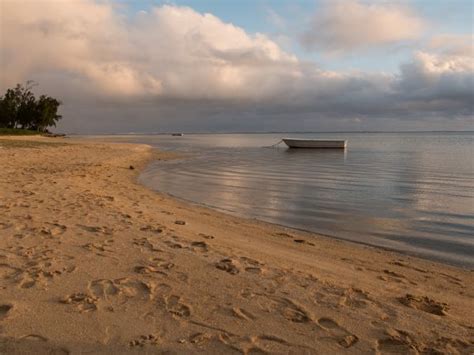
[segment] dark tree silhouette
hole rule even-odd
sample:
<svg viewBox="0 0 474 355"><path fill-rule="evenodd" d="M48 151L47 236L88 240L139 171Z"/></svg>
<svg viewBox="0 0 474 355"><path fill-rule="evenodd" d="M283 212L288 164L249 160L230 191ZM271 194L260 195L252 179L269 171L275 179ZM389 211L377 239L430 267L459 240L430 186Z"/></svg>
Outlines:
<svg viewBox="0 0 474 355"><path fill-rule="evenodd" d="M43 132L47 131L48 127L54 126L63 117L57 113L61 102L56 99L45 95L41 95L38 100L34 95L31 90L37 84L29 80L25 86L18 84L15 88L7 90L4 96L0 97L0 127L9 128L19 128Z"/></svg>

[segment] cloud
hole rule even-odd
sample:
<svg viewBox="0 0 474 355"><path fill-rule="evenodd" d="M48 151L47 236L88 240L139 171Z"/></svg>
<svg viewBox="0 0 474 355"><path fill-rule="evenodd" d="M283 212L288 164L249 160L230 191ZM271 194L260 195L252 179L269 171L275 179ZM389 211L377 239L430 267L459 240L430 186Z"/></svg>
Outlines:
<svg viewBox="0 0 474 355"><path fill-rule="evenodd" d="M467 35L457 34L444 34L440 35L436 35L429 40L428 47L431 50L447 55L465 57L472 56L474 48L474 35L472 34Z"/></svg>
<svg viewBox="0 0 474 355"><path fill-rule="evenodd" d="M474 66L471 55L463 51L448 52L437 53L421 51L417 52L411 62L401 65L399 77L394 85L397 95L397 100L400 106L404 105L407 110L442 112L449 114L465 115L472 118L473 113L474 85Z"/></svg>
<svg viewBox="0 0 474 355"><path fill-rule="evenodd" d="M70 2L17 2L9 1L3 4L3 18L9 19L5 27L2 44L3 82L21 81L27 74L52 70L67 73L74 84L83 87L93 85L95 93L112 96L148 96L192 98L248 98L272 94L273 82L278 79L278 67L285 65L291 66L297 63L297 59L281 50L278 45L262 34L250 36L238 27L223 22L212 14L199 14L190 8L165 5L154 9L148 13L141 12L131 19L122 19L109 3L85 0Z"/></svg>
<svg viewBox="0 0 474 355"><path fill-rule="evenodd" d="M20 82L32 79L40 83L39 89L64 100L62 129L84 132L105 132L179 130L203 131L303 129L378 129L413 119L423 123L426 117L463 117L464 122L472 117L472 69L470 53L458 50L467 44L461 40L454 51L445 46L451 41L434 40L395 73L346 73L330 71L300 60L286 51L264 34L251 34L210 14L199 13L188 7L165 5L139 12L132 16L125 16L122 9L110 2L88 0L74 1L19 1L0 0L2 8L0 51L0 87L2 91ZM444 119L444 124L449 126L451 119Z"/></svg>
<svg viewBox="0 0 474 355"><path fill-rule="evenodd" d="M355 50L402 41L417 39L424 26L423 21L412 12L408 7L391 3L363 3L357 0L333 0L324 2L312 19L308 28L301 37L302 44L309 50L322 49L334 52L342 52Z"/></svg>

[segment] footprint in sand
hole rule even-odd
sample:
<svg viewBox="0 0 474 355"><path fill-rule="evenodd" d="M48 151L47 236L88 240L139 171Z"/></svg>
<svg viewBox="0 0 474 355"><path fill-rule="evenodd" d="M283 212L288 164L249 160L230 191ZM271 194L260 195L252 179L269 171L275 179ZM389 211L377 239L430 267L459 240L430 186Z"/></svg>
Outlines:
<svg viewBox="0 0 474 355"><path fill-rule="evenodd" d="M340 305L347 306L353 308L365 308L371 303L372 303L367 292L354 288L348 288L344 293L340 299L339 302Z"/></svg>
<svg viewBox="0 0 474 355"><path fill-rule="evenodd" d="M164 227L160 226L159 227L155 227L150 225L147 225L140 228L141 231L150 232L157 234L161 234L164 230Z"/></svg>
<svg viewBox="0 0 474 355"><path fill-rule="evenodd" d="M191 247L194 251L195 250L202 252L207 252L209 248L208 247L207 243L200 241L194 241L192 242L191 243Z"/></svg>
<svg viewBox="0 0 474 355"><path fill-rule="evenodd" d="M251 273L259 274L263 272L263 269L259 267L245 267L245 271Z"/></svg>
<svg viewBox="0 0 474 355"><path fill-rule="evenodd" d="M376 344L377 354L417 354L419 353L416 348L411 336L408 332L401 330L397 330L389 328L385 330L387 337L382 339L377 340Z"/></svg>
<svg viewBox="0 0 474 355"><path fill-rule="evenodd" d="M168 259L164 259L159 257L152 257L148 259L149 261L149 265L151 265L156 268L159 268L165 270L170 270L174 268L175 266L175 264L169 260L173 259L170 256Z"/></svg>
<svg viewBox="0 0 474 355"><path fill-rule="evenodd" d="M76 225L79 227L86 231L86 232L95 233L107 235L112 235L114 231L114 229L106 226L94 226L80 225Z"/></svg>
<svg viewBox="0 0 474 355"><path fill-rule="evenodd" d="M220 270L222 270L232 275L236 275L240 272L239 267L237 262L231 259L223 259L221 260L215 264L215 267Z"/></svg>
<svg viewBox="0 0 474 355"><path fill-rule="evenodd" d="M281 310L282 315L288 320L292 322L301 323L306 323L311 322L311 315L305 310L300 306L296 305L293 301L286 299L282 299L280 304Z"/></svg>
<svg viewBox="0 0 474 355"><path fill-rule="evenodd" d="M252 355L264 355L268 354L268 352L258 347L250 347L245 353L245 354Z"/></svg>
<svg viewBox="0 0 474 355"><path fill-rule="evenodd" d="M425 296L415 296L410 294L406 294L406 295L398 299L401 303L408 307L419 310L436 315L442 316L446 316L449 308L447 304L445 303L438 302Z"/></svg>
<svg viewBox="0 0 474 355"><path fill-rule="evenodd" d="M273 297L269 295L259 294L252 294L251 297L255 298L257 303L260 308L266 312L270 312L272 313L276 312L280 314L287 320L291 322L298 323L308 323L312 322L312 315L302 306L287 298Z"/></svg>
<svg viewBox="0 0 474 355"><path fill-rule="evenodd" d="M9 280L23 288L30 288L36 285L43 286L51 282L54 278L63 274L72 272L76 269L74 266L63 263L62 260L55 260L55 257L46 257L44 253L40 252L36 253L29 251L17 253L21 258L26 259L24 265L23 269L14 267L7 264L0 264L0 279Z"/></svg>
<svg viewBox="0 0 474 355"><path fill-rule="evenodd" d="M256 266L260 266L264 265L263 263L259 262L260 261L247 257L243 256L239 258L241 259L240 260L250 265Z"/></svg>
<svg viewBox="0 0 474 355"><path fill-rule="evenodd" d="M155 295L156 283L152 281L146 282L140 280L129 278L121 278L119 279L102 279L94 280L89 283L88 289L91 295L102 302L106 302L110 308L117 306L121 306L130 301L141 301L145 302L154 298Z"/></svg>
<svg viewBox="0 0 474 355"><path fill-rule="evenodd" d="M331 338L335 340L339 345L345 348L349 348L358 342L358 337L352 334L338 324L337 322L330 318L323 317L323 318L318 319L317 323L324 329L331 334Z"/></svg>
<svg viewBox="0 0 474 355"><path fill-rule="evenodd" d="M97 310L100 302L109 302L116 301L117 304L124 304L128 299L143 295L147 287L143 285L143 290L139 290L138 287L134 288L133 286L138 286L129 284L127 279L111 280L101 279L99 280L95 280L90 283L88 287L90 293L78 292L67 296L61 300L61 303L72 305L80 312L88 312ZM110 305L108 309L113 309Z"/></svg>
<svg viewBox="0 0 474 355"><path fill-rule="evenodd" d="M58 236L63 234L67 231L67 227L64 225L59 224L55 223L46 223L46 227L41 228L40 233L44 235L52 236L53 237Z"/></svg>
<svg viewBox="0 0 474 355"><path fill-rule="evenodd" d="M174 249L182 249L183 247L183 245L179 243L177 243L169 240L164 242L169 248Z"/></svg>
<svg viewBox="0 0 474 355"><path fill-rule="evenodd" d="M67 296L59 302L66 304L74 305L79 312L88 312L97 310L97 304L98 300L96 297L83 293L74 293Z"/></svg>
<svg viewBox="0 0 474 355"><path fill-rule="evenodd" d="M242 338L237 336L228 334L228 333L224 331L217 334L204 333L202 332L195 333L186 338L182 338L177 341L181 344L187 343L194 346L197 351L187 351L187 353L203 353L203 349L213 349L212 353L219 354L251 354L248 352L244 352L242 348L237 344L243 341ZM207 324L196 322L192 322L198 325L207 327Z"/></svg>
<svg viewBox="0 0 474 355"><path fill-rule="evenodd" d="M24 279L20 282L19 286L24 289L28 289L33 287L38 284L38 282L34 280L30 279Z"/></svg>
<svg viewBox="0 0 474 355"><path fill-rule="evenodd" d="M114 241L113 239L108 239L101 243L89 243L82 245L83 248L89 251L95 252L97 256L107 256L107 252L109 253L114 251L110 248L113 245Z"/></svg>
<svg viewBox="0 0 474 355"><path fill-rule="evenodd" d="M204 345L209 342L209 341L213 336L214 335L207 333L203 333L199 332L191 335L188 340L189 342L190 343L195 345L199 347Z"/></svg>
<svg viewBox="0 0 474 355"><path fill-rule="evenodd" d="M260 274L266 271L263 267L264 264L254 259L247 257L240 257L240 261L245 264L244 268L246 272Z"/></svg>
<svg viewBox="0 0 474 355"><path fill-rule="evenodd" d="M407 282L413 285L417 285L418 284L414 282L409 280L402 274L389 270L385 269L383 271L385 275L382 275L378 277L380 279L384 281L390 281L400 283L407 283Z"/></svg>
<svg viewBox="0 0 474 355"><path fill-rule="evenodd" d="M0 304L0 321L5 319L8 317L12 310L13 309L13 305L11 304Z"/></svg>
<svg viewBox="0 0 474 355"><path fill-rule="evenodd" d="M163 250L157 247L147 238L136 238L134 239L133 240L133 245L141 249L145 248L146 249L153 252L162 252Z"/></svg>
<svg viewBox="0 0 474 355"><path fill-rule="evenodd" d="M248 347L245 354L309 354L318 353L316 350L305 346L301 346L297 344L293 344L282 338L273 335L264 334L255 336L250 337L251 344L249 349Z"/></svg>
<svg viewBox="0 0 474 355"><path fill-rule="evenodd" d="M175 295L171 295L167 297L166 296L165 301L167 311L176 316L183 318L189 317L191 314L191 307L188 305L182 302L180 297Z"/></svg>
<svg viewBox="0 0 474 355"><path fill-rule="evenodd" d="M105 279L101 279L97 280L91 281L88 287L92 294L97 298L107 299L111 296L113 296L117 295L120 291L116 284L111 280Z"/></svg>
<svg viewBox="0 0 474 355"><path fill-rule="evenodd" d="M377 341L377 353L380 354L418 354L418 351L416 349L412 348L410 344L400 339L392 338L382 339Z"/></svg>
<svg viewBox="0 0 474 355"><path fill-rule="evenodd" d="M3 263L1 264L0 265L0 279L9 279L14 278L20 274L24 270L8 265L10 264Z"/></svg>
<svg viewBox="0 0 474 355"><path fill-rule="evenodd" d="M159 337L153 334L148 334L150 335L143 335L136 339L129 342L129 346L132 347L144 347L148 345L149 346L157 346L159 343Z"/></svg>
<svg viewBox="0 0 474 355"><path fill-rule="evenodd" d="M214 236L202 233L199 233L199 236L204 238L207 239L212 239L216 238Z"/></svg>

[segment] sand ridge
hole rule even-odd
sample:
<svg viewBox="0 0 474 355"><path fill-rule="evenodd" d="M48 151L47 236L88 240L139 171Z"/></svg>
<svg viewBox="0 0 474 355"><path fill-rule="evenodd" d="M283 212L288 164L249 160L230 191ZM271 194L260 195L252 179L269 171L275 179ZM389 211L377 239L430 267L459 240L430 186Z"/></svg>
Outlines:
<svg viewBox="0 0 474 355"><path fill-rule="evenodd" d="M353 244L256 221L241 219L155 193L136 183L137 175L150 159L168 159L170 154L157 152L144 145L98 143L76 140L36 138L13 138L23 144L12 145L8 139L0 139L0 300L0 352L32 352L77 353L81 352L212 353L262 354L267 353L327 354L332 353L470 353L474 352L473 272L382 250Z"/></svg>

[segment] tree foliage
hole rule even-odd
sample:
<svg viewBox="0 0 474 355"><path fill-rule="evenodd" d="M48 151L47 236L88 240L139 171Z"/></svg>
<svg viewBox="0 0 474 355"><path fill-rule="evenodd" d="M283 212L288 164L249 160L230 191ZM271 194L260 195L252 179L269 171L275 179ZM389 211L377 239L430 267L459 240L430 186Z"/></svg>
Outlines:
<svg viewBox="0 0 474 355"><path fill-rule="evenodd" d="M18 128L43 132L47 131L48 127L54 126L63 117L58 114L58 109L61 104L59 100L46 95L42 95L37 99L31 90L35 84L31 81L28 81L25 86L18 84L15 88L7 90L4 96L0 97L0 127L17 129Z"/></svg>

